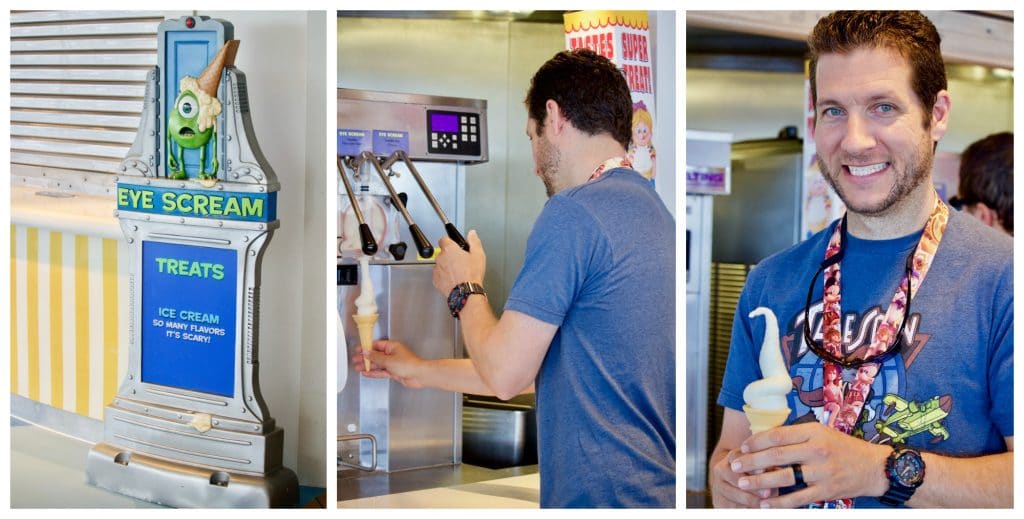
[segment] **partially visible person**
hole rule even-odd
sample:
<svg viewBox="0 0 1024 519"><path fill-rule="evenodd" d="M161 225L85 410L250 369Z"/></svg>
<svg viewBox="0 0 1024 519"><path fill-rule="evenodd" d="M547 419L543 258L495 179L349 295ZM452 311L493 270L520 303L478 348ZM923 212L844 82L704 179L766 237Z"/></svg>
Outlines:
<svg viewBox="0 0 1024 519"><path fill-rule="evenodd" d="M950 200L951 205L967 212L979 219L986 225L1013 236L1013 135L1010 131L990 135L971 144L962 154L959 171L959 185L957 195Z"/></svg>

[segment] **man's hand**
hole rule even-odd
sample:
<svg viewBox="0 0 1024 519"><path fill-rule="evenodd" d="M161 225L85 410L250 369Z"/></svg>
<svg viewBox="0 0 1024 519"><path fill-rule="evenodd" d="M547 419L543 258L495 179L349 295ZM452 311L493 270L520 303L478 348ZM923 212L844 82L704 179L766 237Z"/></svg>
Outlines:
<svg viewBox="0 0 1024 519"><path fill-rule="evenodd" d="M436 257L433 272L433 285L445 298L457 284L465 282L474 282L483 285L486 268L486 258L482 244L475 230L470 230L466 236L466 240L470 248L469 252L464 251L452 240L444 236L439 243L441 251Z"/></svg>
<svg viewBox="0 0 1024 519"><path fill-rule="evenodd" d="M740 445L741 454L729 463L731 469L738 477L735 485L752 492L795 485L795 477L791 465L800 464L807 487L785 495L760 500L759 506L763 508L792 508L819 501L862 496L881 496L889 486L884 474L885 461L891 451L891 447L869 443L816 422L776 428L751 436ZM761 469L773 469L755 476L748 474Z"/></svg>
<svg viewBox="0 0 1024 519"><path fill-rule="evenodd" d="M716 463L712 467L709 485L712 496L712 503L714 508L758 508L762 497L768 497L774 492L765 488L760 496L753 491L744 490L738 487L738 480L747 474L737 473L732 470L731 465L741 453L739 449L730 451Z"/></svg>
<svg viewBox="0 0 1024 519"><path fill-rule="evenodd" d="M392 378L408 388L420 388L425 386L419 379L422 367L424 361L401 342L390 340L378 340L373 343L373 351L367 353L357 346L357 354L353 356L351 361L356 370L362 373L362 375L371 378ZM364 354L368 354L371 361L371 370L366 372L363 360Z"/></svg>

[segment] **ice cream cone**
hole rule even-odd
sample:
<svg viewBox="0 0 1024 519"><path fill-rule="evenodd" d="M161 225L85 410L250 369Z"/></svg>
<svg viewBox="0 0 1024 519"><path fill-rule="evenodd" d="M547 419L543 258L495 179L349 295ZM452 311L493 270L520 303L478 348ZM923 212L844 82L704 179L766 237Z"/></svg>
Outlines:
<svg viewBox="0 0 1024 519"><path fill-rule="evenodd" d="M743 410L750 424L751 433L754 434L782 425L790 414L790 410L787 408L771 410L767 410L754 408L749 405L744 405Z"/></svg>
<svg viewBox="0 0 1024 519"><path fill-rule="evenodd" d="M199 88L212 97L217 97L217 92L221 79L221 75L225 67L233 66L240 40L227 40L218 53L211 61L198 79Z"/></svg>
<svg viewBox="0 0 1024 519"><path fill-rule="evenodd" d="M373 336L372 335L374 326L378 318L378 313L364 315L354 314L353 317L357 325L360 339L360 344L364 353L364 366L367 372L371 370L370 361L368 354L372 349Z"/></svg>

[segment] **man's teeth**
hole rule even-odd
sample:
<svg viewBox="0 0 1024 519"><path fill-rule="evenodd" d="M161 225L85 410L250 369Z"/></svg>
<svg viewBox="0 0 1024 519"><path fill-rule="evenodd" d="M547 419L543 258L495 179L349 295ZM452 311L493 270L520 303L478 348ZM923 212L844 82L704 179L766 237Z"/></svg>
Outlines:
<svg viewBox="0 0 1024 519"><path fill-rule="evenodd" d="M882 170L887 167L888 163L885 162L867 166L860 167L849 165L848 168L851 174L855 176L864 176L872 174Z"/></svg>

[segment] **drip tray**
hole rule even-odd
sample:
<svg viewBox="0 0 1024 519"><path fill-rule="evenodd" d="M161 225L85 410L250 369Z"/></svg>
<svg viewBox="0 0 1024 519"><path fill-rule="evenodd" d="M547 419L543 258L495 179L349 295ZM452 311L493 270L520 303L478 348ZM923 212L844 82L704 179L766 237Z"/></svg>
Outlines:
<svg viewBox="0 0 1024 519"><path fill-rule="evenodd" d="M463 462L493 469L536 464L537 456L535 394L519 395L508 401L502 401L494 397L466 395L463 402Z"/></svg>

